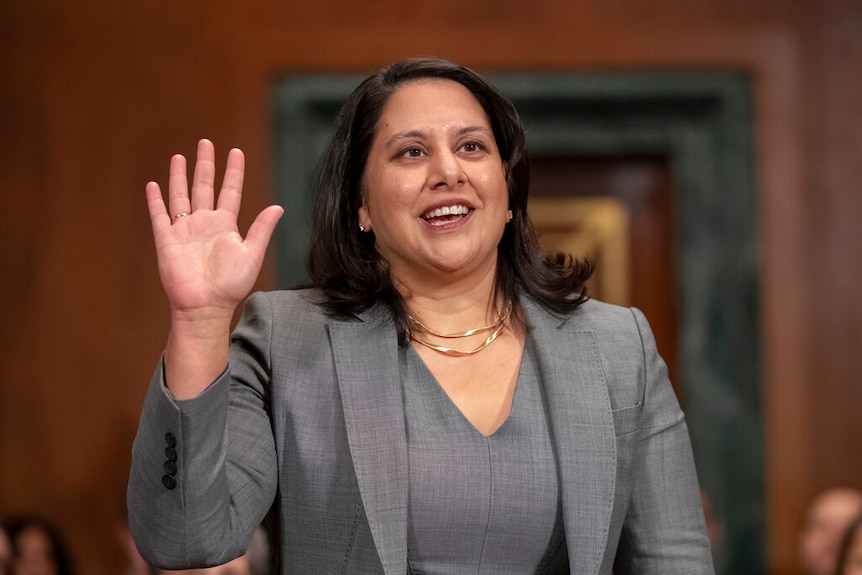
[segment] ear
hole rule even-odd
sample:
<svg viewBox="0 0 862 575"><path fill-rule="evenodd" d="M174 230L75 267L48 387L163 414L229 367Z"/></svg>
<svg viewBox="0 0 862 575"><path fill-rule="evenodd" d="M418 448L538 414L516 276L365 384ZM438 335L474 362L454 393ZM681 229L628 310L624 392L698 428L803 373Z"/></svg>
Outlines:
<svg viewBox="0 0 862 575"><path fill-rule="evenodd" d="M358 210L358 216L360 225L366 232L371 230L372 226L371 219L367 208L365 204L363 203Z"/></svg>

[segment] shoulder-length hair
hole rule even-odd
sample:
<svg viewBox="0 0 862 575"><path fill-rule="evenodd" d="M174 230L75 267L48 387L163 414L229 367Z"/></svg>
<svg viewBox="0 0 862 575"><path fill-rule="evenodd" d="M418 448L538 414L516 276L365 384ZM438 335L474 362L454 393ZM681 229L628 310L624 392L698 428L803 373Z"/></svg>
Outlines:
<svg viewBox="0 0 862 575"><path fill-rule="evenodd" d="M310 246L307 263L311 284L323 291L322 305L332 316L343 317L357 314L377 304L384 304L390 311L402 346L409 342L410 326L404 302L391 280L388 264L376 249L373 231L360 234L358 210L362 204L366 163L383 109L393 94L405 84L422 80L446 80L459 83L472 93L488 117L505 170L509 205L513 215L500 240L494 294L500 307L513 305L513 317L523 325L525 320L517 299L524 292L549 311L562 314L572 311L587 299L585 283L592 271L591 263L562 254L543 255L533 226L527 215L527 201L529 189L529 168L523 128L514 105L492 85L474 71L444 60L418 57L386 66L363 81L348 98L337 117L335 133L322 160L316 185Z"/></svg>

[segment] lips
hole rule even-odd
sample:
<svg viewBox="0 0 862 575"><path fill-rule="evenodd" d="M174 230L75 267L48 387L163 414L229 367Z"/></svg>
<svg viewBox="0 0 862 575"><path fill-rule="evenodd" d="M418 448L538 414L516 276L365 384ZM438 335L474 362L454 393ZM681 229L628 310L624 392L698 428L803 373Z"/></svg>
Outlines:
<svg viewBox="0 0 862 575"><path fill-rule="evenodd" d="M432 209L422 215L422 218L433 226L441 226L455 222L463 218L470 213L471 208L463 204L455 204L451 205L440 206Z"/></svg>

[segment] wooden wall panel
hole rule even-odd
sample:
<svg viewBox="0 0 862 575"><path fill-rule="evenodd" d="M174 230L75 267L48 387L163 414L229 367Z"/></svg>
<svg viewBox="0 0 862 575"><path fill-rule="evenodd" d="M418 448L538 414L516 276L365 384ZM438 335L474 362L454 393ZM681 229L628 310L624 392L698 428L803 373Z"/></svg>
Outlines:
<svg viewBox="0 0 862 575"><path fill-rule="evenodd" d="M751 70L757 79L764 364L771 561L774 573L795 573L795 524L806 496L820 484L839 480L862 483L862 458L852 456L860 436L862 313L855 287L862 284L862 228L856 223L862 202L858 187L862 140L862 35L862 6L847 0L764 1L728 0L595 0L570 4L551 0L406 3L393 1L247 1L112 3L105 1L8 0L0 4L0 194L0 313L6 328L0 336L0 514L29 510L50 516L67 534L82 573L117 573L124 559L114 534L120 518L130 442L147 381L164 341L168 317L156 274L143 196L147 179L165 180L169 156L176 152L191 154L199 137L213 138L221 159L229 146L241 146L249 156L244 224L269 201L272 192L270 82L280 71L363 72L409 55L439 55L491 72L621 68L731 67ZM260 288L271 285L271 265L260 280Z"/></svg>

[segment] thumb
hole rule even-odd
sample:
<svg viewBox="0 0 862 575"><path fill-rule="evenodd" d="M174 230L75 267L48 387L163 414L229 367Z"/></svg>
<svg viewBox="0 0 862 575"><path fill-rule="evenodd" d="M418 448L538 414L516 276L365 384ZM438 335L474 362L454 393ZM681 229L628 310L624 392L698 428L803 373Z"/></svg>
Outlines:
<svg viewBox="0 0 862 575"><path fill-rule="evenodd" d="M261 259L270 241L276 225L284 213L284 209L280 206L276 205L272 205L261 211L250 226L244 242L248 248L259 255Z"/></svg>

